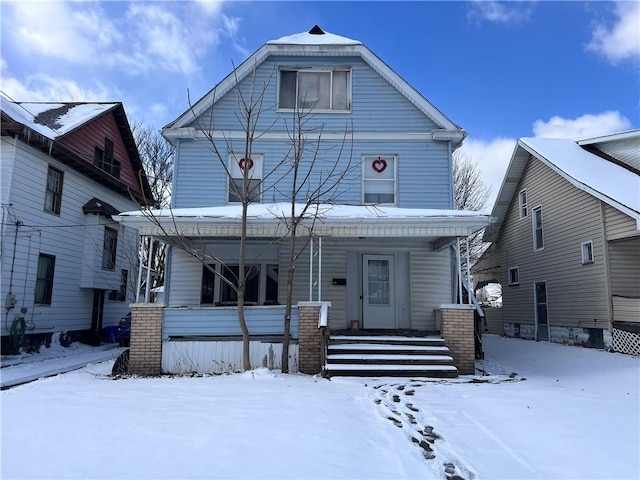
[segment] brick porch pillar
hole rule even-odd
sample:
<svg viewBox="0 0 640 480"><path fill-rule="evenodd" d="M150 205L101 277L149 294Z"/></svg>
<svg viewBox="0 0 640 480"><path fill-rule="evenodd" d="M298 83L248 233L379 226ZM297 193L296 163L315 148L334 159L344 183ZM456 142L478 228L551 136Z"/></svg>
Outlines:
<svg viewBox="0 0 640 480"><path fill-rule="evenodd" d="M454 363L458 370L459 374L466 375L470 375L475 373L475 352L474 329L474 306L465 304L446 304L440 306L441 318L441 334L450 350Z"/></svg>
<svg viewBox="0 0 640 480"><path fill-rule="evenodd" d="M130 304L132 315L129 366L128 373L143 376L155 376L161 374L162 338L162 322L163 306L158 304L149 303Z"/></svg>
<svg viewBox="0 0 640 480"><path fill-rule="evenodd" d="M298 372L308 374L315 374L320 373L323 367L324 357L324 348L323 329L318 327L318 323L321 306L321 302L314 302L309 301L298 303L299 327L298 350ZM326 329L328 330L328 320Z"/></svg>

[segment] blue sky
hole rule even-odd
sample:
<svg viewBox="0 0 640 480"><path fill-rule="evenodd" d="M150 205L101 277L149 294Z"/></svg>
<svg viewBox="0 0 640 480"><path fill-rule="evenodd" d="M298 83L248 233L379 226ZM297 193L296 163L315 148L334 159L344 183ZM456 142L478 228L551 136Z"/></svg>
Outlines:
<svg viewBox="0 0 640 480"><path fill-rule="evenodd" d="M517 138L528 136L557 136L583 138L640 127L640 1L605 2L496 2L492 1L410 2L279 2L219 1L149 2L1 2L1 28L0 89L15 101L122 101L131 121L140 120L160 128L187 109L187 89L194 100L207 92L232 69L232 60L237 66L266 41L308 30L316 23L329 32L361 41L445 114L469 133L461 153L476 160L495 197Z"/></svg>

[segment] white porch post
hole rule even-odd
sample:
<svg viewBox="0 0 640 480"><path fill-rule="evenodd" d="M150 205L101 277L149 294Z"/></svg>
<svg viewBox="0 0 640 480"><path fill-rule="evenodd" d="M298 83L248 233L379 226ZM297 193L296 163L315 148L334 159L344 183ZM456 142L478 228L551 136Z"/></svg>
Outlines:
<svg viewBox="0 0 640 480"><path fill-rule="evenodd" d="M136 291L135 303L139 302L141 286L142 278L142 273L144 258L143 254L144 252L144 243L148 237L141 235L139 245L139 264L137 280Z"/></svg>
<svg viewBox="0 0 640 480"><path fill-rule="evenodd" d="M471 292L470 269L470 262L469 241L469 237L466 237L465 241L466 243L466 284L468 291L468 304L471 304Z"/></svg>
<svg viewBox="0 0 640 480"><path fill-rule="evenodd" d="M149 237L149 250L147 260L146 288L145 289L145 303L149 303L150 297L151 273L152 261L154 245L154 241L153 237Z"/></svg>
<svg viewBox="0 0 640 480"><path fill-rule="evenodd" d="M460 247L460 241L459 237L457 237L456 242L456 253L458 281L459 297L459 303L463 303L462 300L463 296L462 287L462 274L461 270Z"/></svg>
<svg viewBox="0 0 640 480"><path fill-rule="evenodd" d="M309 301L313 301L313 258L314 246L313 239L311 236L310 243L309 272Z"/></svg>
<svg viewBox="0 0 640 480"><path fill-rule="evenodd" d="M319 237L318 242L318 289L317 293L318 297L318 301L322 301L322 291L321 287L322 283L322 237Z"/></svg>

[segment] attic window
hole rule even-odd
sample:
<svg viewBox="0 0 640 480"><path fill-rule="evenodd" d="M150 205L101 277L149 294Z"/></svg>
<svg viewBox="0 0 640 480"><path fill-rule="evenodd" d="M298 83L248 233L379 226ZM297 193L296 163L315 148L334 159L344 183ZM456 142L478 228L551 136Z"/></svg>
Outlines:
<svg viewBox="0 0 640 480"><path fill-rule="evenodd" d="M280 71L279 98L279 109L313 111L351 111L351 93L350 70L342 69L318 69L289 69Z"/></svg>
<svg viewBox="0 0 640 480"><path fill-rule="evenodd" d="M96 146L94 152L94 159L96 166L97 166L118 179L120 176L120 161L114 158L114 145L113 141L105 137L104 150Z"/></svg>

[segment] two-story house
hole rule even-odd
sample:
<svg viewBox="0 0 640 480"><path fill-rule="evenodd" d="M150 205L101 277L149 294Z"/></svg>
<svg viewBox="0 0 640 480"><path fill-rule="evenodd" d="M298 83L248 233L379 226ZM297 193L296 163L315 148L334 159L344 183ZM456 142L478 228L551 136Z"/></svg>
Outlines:
<svg viewBox="0 0 640 480"><path fill-rule="evenodd" d="M132 289L127 287L135 280L137 259L137 235L135 231L114 221L112 215L150 203L152 197L122 103L15 103L1 96L0 198L1 202L1 274L2 352L6 353L50 341L54 332L65 333L61 342L79 340L94 343L100 341L101 328L114 325L128 312Z"/></svg>
<svg viewBox="0 0 640 480"><path fill-rule="evenodd" d="M247 213L247 287L244 311L252 341L252 366L277 366L283 329L289 255L289 230L282 220L291 210L293 175L290 165L302 137L306 143L300 175L308 181L296 200L304 204L307 192L339 171L339 181L319 198L300 226L308 245L295 262L294 305L291 322L293 371L319 372L321 353L304 329L318 330L318 312L312 314L311 328L303 320L318 302L329 306L329 331L436 333L445 329L447 315L441 315L442 306L456 304L460 287L456 242L489 224L488 214L453 210L452 153L465 138L465 133L361 42L325 32L316 26L310 31L267 42L210 91L161 132L177 148L171 210L155 211L153 221L140 212L126 212L117 219L171 245L165 289L165 309L149 304L144 319L151 344L140 347L141 352L161 352L161 359L143 360L151 372L214 371L239 369L238 340L241 333L236 316L235 291L228 285L237 282L242 211L236 186L243 184L243 173L249 169L247 185L252 191ZM461 347L457 365L461 373L473 373L473 322L460 326L472 343ZM243 111L250 99L258 99L259 112L248 121ZM182 237L198 250L195 255L179 247L173 237ZM247 125L253 136L249 158L245 158ZM134 306L131 361L137 344ZM446 340L451 344L460 337L452 333ZM460 307L466 322L470 308ZM153 316L158 326L149 334Z"/></svg>
<svg viewBox="0 0 640 480"><path fill-rule="evenodd" d="M489 318L499 313L500 321L490 322L493 333L532 339L597 347L611 347L616 351L640 355L640 129L577 141L565 139L523 138L518 140L492 213L497 221L485 231L484 240L494 243L474 267L474 281L482 283L493 281L502 284L502 308L487 312Z"/></svg>

